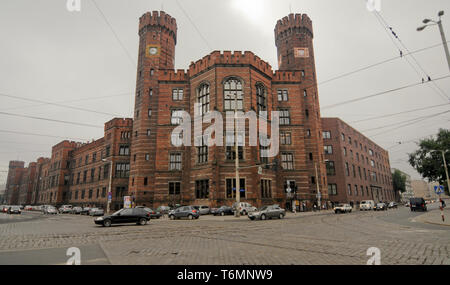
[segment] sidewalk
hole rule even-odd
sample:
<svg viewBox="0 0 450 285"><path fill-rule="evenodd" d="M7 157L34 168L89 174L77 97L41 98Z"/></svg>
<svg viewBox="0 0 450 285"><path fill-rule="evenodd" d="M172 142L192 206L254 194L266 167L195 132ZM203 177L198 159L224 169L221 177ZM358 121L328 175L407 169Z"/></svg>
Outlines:
<svg viewBox="0 0 450 285"><path fill-rule="evenodd" d="M443 223L441 216L441 212L439 209L430 211L413 219L413 221L431 224L446 226L450 226L450 209L445 207L444 212L445 220Z"/></svg>

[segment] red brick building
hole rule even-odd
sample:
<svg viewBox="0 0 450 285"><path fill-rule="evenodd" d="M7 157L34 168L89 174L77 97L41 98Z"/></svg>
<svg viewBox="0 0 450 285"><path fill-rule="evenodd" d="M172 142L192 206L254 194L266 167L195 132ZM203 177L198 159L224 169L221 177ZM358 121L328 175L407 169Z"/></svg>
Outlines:
<svg viewBox="0 0 450 285"><path fill-rule="evenodd" d="M390 170L389 156L388 152L356 130L338 118L322 118L323 136L323 142L327 168L328 190L329 197L331 202L350 203L357 206L362 200L387 201L393 201L397 199L393 190L392 177Z"/></svg>
<svg viewBox="0 0 450 285"><path fill-rule="evenodd" d="M19 192L22 176L25 170L24 165L25 167L25 162L21 161L10 161L9 166L6 186L5 190L4 199L8 204L17 204L19 199Z"/></svg>
<svg viewBox="0 0 450 285"><path fill-rule="evenodd" d="M139 53L131 158L131 168L129 188L136 204L157 206L163 204L204 204L213 206L234 203L235 171L235 156L230 146L196 146L193 134L191 138L191 146L175 147L171 141L171 133L181 120L175 111L184 110L194 119L194 104L200 103L203 116L212 111L219 112L225 120L225 112L234 110L234 101L237 96L238 111L269 111L269 126L272 118L271 111L280 111L280 153L274 158L260 158L261 146L249 146L250 121L246 121L245 145L239 148L241 192L241 200L257 205L277 203L290 207L292 200L305 201L309 206L316 201L317 191L322 192L322 199L327 200L325 167L321 132L320 111L317 90L313 43L312 21L306 15L292 14L277 22L275 29L275 40L278 52L280 70L274 72L269 64L251 52L223 52L215 51L189 66L189 70L174 70L175 47L177 40L177 27L176 20L163 12L145 13L139 20ZM256 165L272 163L277 160L281 166L276 170L266 167L259 175ZM288 187L298 190L295 197L284 191ZM207 129L212 123L203 123L202 130Z"/></svg>

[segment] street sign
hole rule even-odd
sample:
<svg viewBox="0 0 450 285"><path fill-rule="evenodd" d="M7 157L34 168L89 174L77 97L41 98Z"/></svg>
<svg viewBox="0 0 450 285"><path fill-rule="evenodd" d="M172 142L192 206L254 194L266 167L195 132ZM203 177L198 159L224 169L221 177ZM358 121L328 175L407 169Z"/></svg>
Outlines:
<svg viewBox="0 0 450 285"><path fill-rule="evenodd" d="M110 192L108 192L108 201L109 203L112 199L112 193Z"/></svg>
<svg viewBox="0 0 450 285"><path fill-rule="evenodd" d="M441 185L437 186L434 186L434 190L436 194L440 195L440 194L444 193L444 187Z"/></svg>

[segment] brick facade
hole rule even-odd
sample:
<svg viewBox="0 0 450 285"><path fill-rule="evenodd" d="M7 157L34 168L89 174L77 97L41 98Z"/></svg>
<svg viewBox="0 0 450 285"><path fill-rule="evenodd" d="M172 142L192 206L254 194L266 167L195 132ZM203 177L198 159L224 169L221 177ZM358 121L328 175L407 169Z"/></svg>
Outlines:
<svg viewBox="0 0 450 285"><path fill-rule="evenodd" d="M350 203L357 206L362 200L387 201L395 201L397 198L393 190L388 152L338 118L322 118L322 123L324 135L323 144L325 149L325 157L327 161L327 172L330 201L337 203Z"/></svg>

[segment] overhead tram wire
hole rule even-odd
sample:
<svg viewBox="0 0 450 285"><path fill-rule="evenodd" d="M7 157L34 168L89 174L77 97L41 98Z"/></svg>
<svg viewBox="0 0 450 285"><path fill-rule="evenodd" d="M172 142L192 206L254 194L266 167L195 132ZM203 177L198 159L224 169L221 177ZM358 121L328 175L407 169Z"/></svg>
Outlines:
<svg viewBox="0 0 450 285"><path fill-rule="evenodd" d="M83 138L75 138L62 136L48 135L35 133L23 132L14 131L8 130L4 130L0 129L0 132L7 133L17 134L24 135L36 136L52 138L65 139L75 140L82 141L89 141L89 139Z"/></svg>
<svg viewBox="0 0 450 285"><path fill-rule="evenodd" d="M40 100L33 99L29 98L12 95L3 93L0 93L0 96L19 100L32 102L41 103L48 105L52 105L65 108L81 111L99 114L116 117L123 117L123 116L116 114L110 113L94 110L78 107L66 105Z"/></svg>
<svg viewBox="0 0 450 285"><path fill-rule="evenodd" d="M446 103L448 104L441 104L427 107L419 108L411 110L395 113L383 115L378 116L365 119L363 119L355 121L351 121L348 123L359 123L373 120L386 118L404 114L420 111L427 110L435 108L444 107L442 106L450 105L450 103Z"/></svg>
<svg viewBox="0 0 450 285"><path fill-rule="evenodd" d="M378 11L374 11L374 14L380 24L383 28L394 45L399 51L402 55L402 46L409 54L409 49L405 46L399 37L394 31L391 26L382 16ZM415 66L405 57L406 60L416 73L416 74L424 80L424 78L430 78L428 74L413 55L411 56L417 65L422 71L423 75L422 76ZM442 91L436 83L433 83L438 90L436 90L430 86L431 89L445 100L447 101L450 100L450 97ZM397 45L397 44L392 36L393 36L397 39L401 46ZM390 29L391 33L388 33Z"/></svg>
<svg viewBox="0 0 450 285"><path fill-rule="evenodd" d="M130 62L133 66L135 68L137 68L137 61L132 57L130 53L122 42L107 18L101 9L96 2L96 0L91 0L101 16L113 34L115 38L123 50L126 54Z"/></svg>
<svg viewBox="0 0 450 285"><path fill-rule="evenodd" d="M371 98L376 97L390 93L402 90L421 85L430 83L428 82L423 83L419 82L421 83L414 83L400 87L380 92L370 95L358 98L352 99L326 106L322 107L321 109L323 110L332 108L352 103L365 100ZM450 78L450 75L446 75L432 80L437 81L439 81L448 78Z"/></svg>
<svg viewBox="0 0 450 285"><path fill-rule="evenodd" d="M58 123L75 125L80 126L98 128L104 128L103 126L93 125L91 124L74 122L59 120L53 119L26 115L16 114L5 112L1 112L0 110L0 115L4 115L17 117L33 119L37 120L41 120L53 122Z"/></svg>

